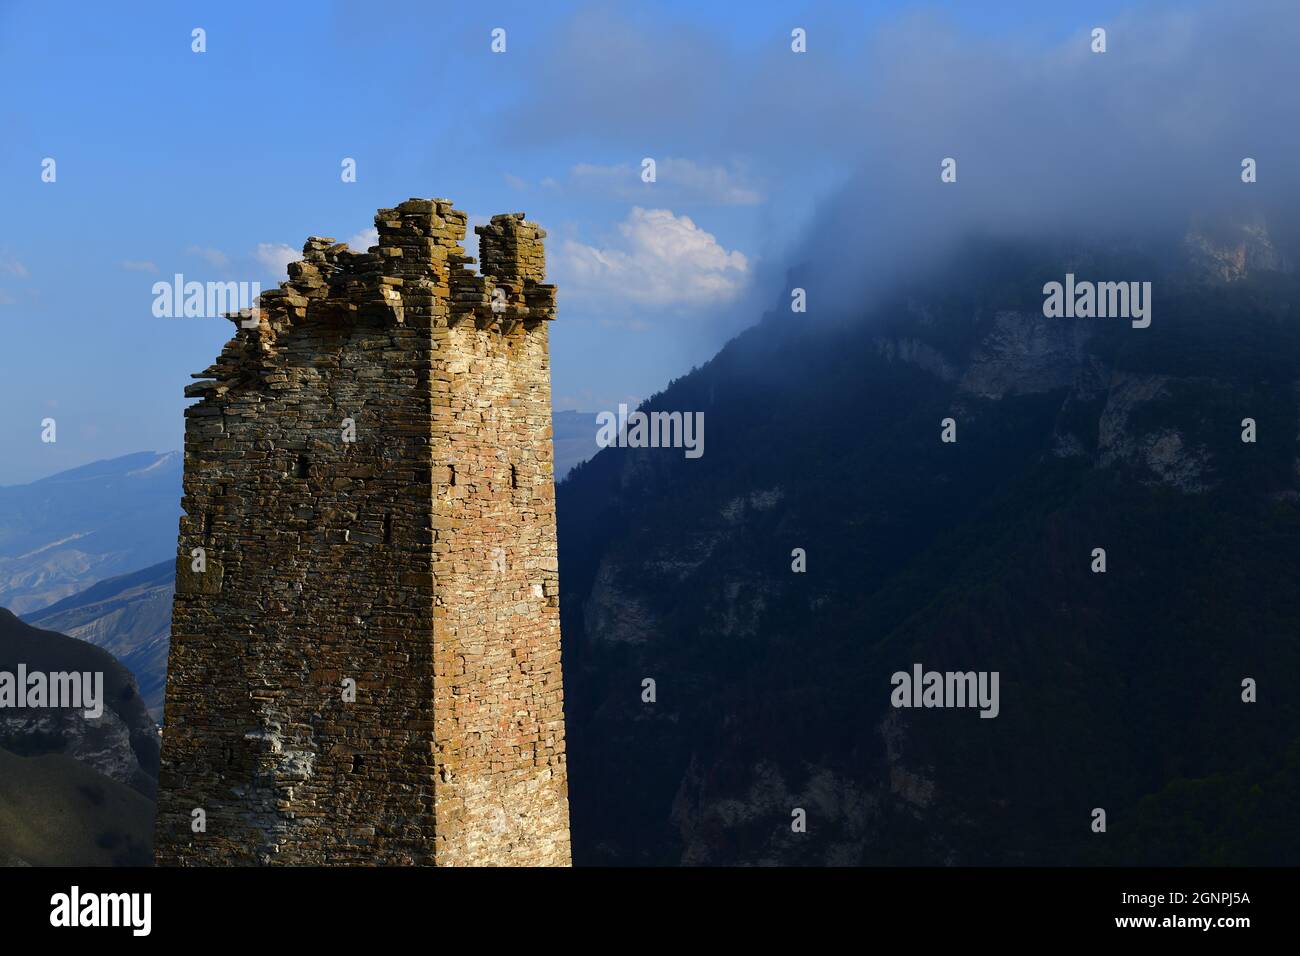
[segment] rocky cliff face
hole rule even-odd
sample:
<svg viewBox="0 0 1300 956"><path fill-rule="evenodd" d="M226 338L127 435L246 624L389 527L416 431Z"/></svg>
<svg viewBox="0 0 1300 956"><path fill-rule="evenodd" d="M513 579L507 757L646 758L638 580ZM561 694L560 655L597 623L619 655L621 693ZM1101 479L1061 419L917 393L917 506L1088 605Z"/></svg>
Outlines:
<svg viewBox="0 0 1300 956"><path fill-rule="evenodd" d="M1189 266L1204 276L1221 282L1233 282L1258 272L1293 272L1293 263L1275 245L1264 222L1258 221L1211 226L1201 225L1190 228L1183 240L1183 251Z"/></svg>
<svg viewBox="0 0 1300 956"><path fill-rule="evenodd" d="M848 329L764 323L650 403L650 408L705 411L709 452L697 462L665 449L606 449L560 488L559 509L575 861L730 864L1196 862L1221 851L1251 862L1298 858L1300 848L1253 843L1251 786L1273 794L1293 784L1271 776L1296 737L1294 611L1294 580L1299 567L1296 457L1300 284L1256 254L1246 274L1206 275L1181 258L1173 268L1089 250L1080 274L1157 277L1152 327L1108 319L1045 319L1038 290L1065 270L1041 251L999 248L961 274L910 291ZM904 710L890 707L890 675L917 662L941 670L999 670L1003 710L996 720L956 709ZM1213 789L1220 811L1182 815L1173 835L1151 812L1189 789ZM1264 712L1240 701L1240 680L1263 673L1286 697ZM1089 812L1099 805L1125 824L1113 840L1089 842ZM956 420L957 442L940 442L940 419ZM1259 423L1259 441L1242 442L1243 418ZM1091 571L1095 547L1107 549L1107 572Z"/></svg>
<svg viewBox="0 0 1300 956"><path fill-rule="evenodd" d="M151 862L151 826L159 758L158 730L149 716L130 673L105 651L61 634L31 627L0 607L0 672L16 675L21 664L27 672L103 674L102 715L87 716L85 707L0 707L0 859L6 865L146 865Z"/></svg>
<svg viewBox="0 0 1300 956"><path fill-rule="evenodd" d="M83 708L0 708L0 747L24 756L59 752L151 798L156 790L159 745L157 727L148 714L131 674L107 652L61 634L30 627L0 607L0 671L15 673L21 663L29 673L73 672L103 674L103 711L101 716L87 716Z"/></svg>

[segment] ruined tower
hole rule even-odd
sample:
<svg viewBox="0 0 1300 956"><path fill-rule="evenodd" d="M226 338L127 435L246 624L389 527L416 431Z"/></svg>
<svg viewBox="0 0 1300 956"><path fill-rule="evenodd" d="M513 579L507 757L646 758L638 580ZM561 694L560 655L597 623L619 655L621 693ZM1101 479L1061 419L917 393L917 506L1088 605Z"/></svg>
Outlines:
<svg viewBox="0 0 1300 956"><path fill-rule="evenodd" d="M186 394L201 399L186 410L185 466L156 834L158 864L310 864L567 865L570 861L561 671L547 322L555 316L555 287L544 283L543 232L518 212L479 226L480 272L461 247L468 218L445 200L411 200L376 214L378 244L365 253L313 236L279 289L262 294L260 311L235 317L237 334Z"/></svg>

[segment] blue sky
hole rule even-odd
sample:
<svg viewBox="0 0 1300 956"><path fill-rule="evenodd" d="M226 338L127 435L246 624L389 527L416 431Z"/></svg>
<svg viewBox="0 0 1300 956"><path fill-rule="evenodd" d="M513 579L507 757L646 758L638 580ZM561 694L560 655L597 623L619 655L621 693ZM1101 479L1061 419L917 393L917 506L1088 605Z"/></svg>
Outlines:
<svg viewBox="0 0 1300 956"><path fill-rule="evenodd" d="M162 278L279 282L287 256L312 234L364 241L375 210L412 196L447 197L475 218L522 209L548 229L549 274L560 285L560 316L552 328L555 406L596 411L644 398L697 364L776 301L771 279L819 206L849 174L864 131L839 136L858 90L856 67L888 43L890 25L906 18L931 17L945 39L1040 49L1070 43L1129 4L1096 3L527 3L79 4L0 2L0 313L0 484L22 482L103 457L181 447L183 387L214 359L233 330L224 319L155 319L151 286ZM658 183L640 182L640 161L649 155L660 165ZM808 29L808 54L790 54L790 29ZM42 444L40 422L50 416L58 422L58 442ZM357 183L340 181L343 158L357 160ZM504 55L489 50L494 27L507 30ZM206 29L207 52L190 51L194 27ZM45 156L57 161L57 182L40 181Z"/></svg>

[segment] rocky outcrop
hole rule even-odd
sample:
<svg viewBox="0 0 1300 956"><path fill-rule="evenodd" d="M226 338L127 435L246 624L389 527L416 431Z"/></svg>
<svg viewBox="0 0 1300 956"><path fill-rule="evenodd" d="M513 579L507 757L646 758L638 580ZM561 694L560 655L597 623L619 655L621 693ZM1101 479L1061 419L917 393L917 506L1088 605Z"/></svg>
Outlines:
<svg viewBox="0 0 1300 956"><path fill-rule="evenodd" d="M1159 403L1171 401L1170 376L1115 374L1098 425L1098 464L1103 467L1122 463L1139 468L1145 481L1163 484L1183 492L1192 493L1202 492L1211 487L1211 457L1208 449L1191 441L1166 417L1161 416L1161 423L1138 428L1136 421L1139 412Z"/></svg>
<svg viewBox="0 0 1300 956"><path fill-rule="evenodd" d="M925 371L944 381L953 381L957 376L957 372L944 355L932 346L912 338L881 338L876 340L876 348L880 355L888 361L909 364Z"/></svg>
<svg viewBox="0 0 1300 956"><path fill-rule="evenodd" d="M1003 311L995 314L990 327L975 349L960 377L959 390L979 398L1000 399L1008 395L1029 395L1067 388L1074 384L1080 368L1085 364L1086 346L1096 330L1095 322L1063 319L1045 320L1041 314Z"/></svg>
<svg viewBox="0 0 1300 956"><path fill-rule="evenodd" d="M1266 223L1262 219L1251 222L1196 226L1188 231L1183 240L1183 252L1189 267L1202 276L1219 282L1235 282L1261 271L1291 272L1293 268L1291 262L1274 246Z"/></svg>
<svg viewBox="0 0 1300 956"><path fill-rule="evenodd" d="M16 706L8 699L0 709L0 865L62 865L66 866L147 865L151 862L151 833L159 749L158 730L147 713L130 673L103 650L55 632L35 629L0 607L0 672L12 679L20 673L41 675L84 674L102 679L101 715L88 717L85 707L52 706L66 701L41 701L48 706Z"/></svg>
<svg viewBox="0 0 1300 956"><path fill-rule="evenodd" d="M103 675L102 715L88 717L83 707L0 708L0 747L25 757L50 753L64 755L151 798L156 788L159 744L157 727L149 716L132 675L106 651L58 633L33 628L0 607L0 671L16 674L20 664L29 673L69 673Z"/></svg>

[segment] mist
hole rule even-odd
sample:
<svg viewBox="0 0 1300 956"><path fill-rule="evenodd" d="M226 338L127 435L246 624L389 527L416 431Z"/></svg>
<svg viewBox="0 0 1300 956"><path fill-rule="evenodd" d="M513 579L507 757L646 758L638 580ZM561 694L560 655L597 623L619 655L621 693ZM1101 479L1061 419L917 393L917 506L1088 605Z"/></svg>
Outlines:
<svg viewBox="0 0 1300 956"><path fill-rule="evenodd" d="M808 53L791 53L788 38L776 38L757 55L729 47L727 39L652 18L633 22L596 9L575 17L558 54L537 65L544 96L518 105L509 126L520 139L573 138L593 127L632 150L713 157L760 156L772 216L748 295L731 310L738 325L789 302L790 269L809 290L809 315L860 311L876 292L932 266L968 237L1086 241L1177 236L1191 220L1244 222L1264 216L1274 228L1295 220L1297 192L1288 168L1300 151L1296 88L1300 88L1300 7L1276 0L1232 3L1143 5L1124 15L1093 19L1082 12L1071 34L1054 42L963 24L944 12L909 15L846 30L842 12L790 16L807 30ZM819 198L803 222L792 222L782 196L815 190ZM1258 182L1242 183L1242 160L1256 160ZM941 182L941 161L955 159L956 181ZM1106 52L1092 52L1095 27L1105 29Z"/></svg>

